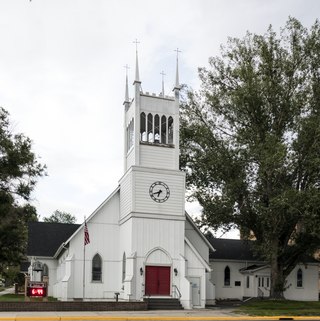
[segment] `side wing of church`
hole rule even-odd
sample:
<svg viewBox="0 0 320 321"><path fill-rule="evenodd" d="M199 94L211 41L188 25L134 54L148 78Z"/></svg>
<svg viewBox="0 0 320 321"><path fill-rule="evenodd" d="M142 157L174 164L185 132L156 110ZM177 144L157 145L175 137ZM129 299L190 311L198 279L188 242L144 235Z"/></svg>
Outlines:
<svg viewBox="0 0 320 321"><path fill-rule="evenodd" d="M28 256L32 264L38 260L45 264L49 281L49 294L61 300L114 300L115 293L119 293L119 300L141 300L152 297L178 298L184 308L204 308L206 304L214 304L215 290L210 280L209 250L214 249L185 213L185 174L179 170L179 95L178 58L177 62L176 81L172 97L166 96L163 91L158 95L142 92L137 55L133 100L129 99L128 81L127 77L124 106L124 175L120 178L118 187L86 220L91 243L84 245L84 224L70 228L70 233L51 253L45 249L38 256L32 247L28 249ZM32 280L39 278L39 272L29 270ZM47 238L56 237L48 232ZM42 225L43 230L51 226Z"/></svg>

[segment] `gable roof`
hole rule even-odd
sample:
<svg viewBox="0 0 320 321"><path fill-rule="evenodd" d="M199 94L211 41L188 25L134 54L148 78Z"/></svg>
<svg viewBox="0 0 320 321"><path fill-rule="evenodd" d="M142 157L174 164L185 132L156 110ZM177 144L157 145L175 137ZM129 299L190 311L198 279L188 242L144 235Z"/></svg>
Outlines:
<svg viewBox="0 0 320 321"><path fill-rule="evenodd" d="M58 256L62 250L63 250L64 246L68 245L71 240L81 231L83 226L84 226L85 222L81 223L83 224L78 224L76 229L64 240L64 244L60 243L60 247L57 247L55 252L53 254L54 257L58 257ZM101 203L98 207L86 220L87 223L95 216L104 205L108 203L117 192L119 192L120 188L120 186L117 186L117 188Z"/></svg>
<svg viewBox="0 0 320 321"><path fill-rule="evenodd" d="M68 224L58 223L36 222L30 222L28 225L28 237L27 256L38 256L53 257L55 253L61 244L65 241L79 228L80 224Z"/></svg>
<svg viewBox="0 0 320 321"><path fill-rule="evenodd" d="M260 258L259 259L259 255L255 254L252 248L253 241L246 240L232 239L219 239L215 238L210 234L206 236L208 240L216 250L215 252L210 252L209 257L210 260L226 260L249 261L255 261L264 262L266 261ZM315 263L319 263L319 261L312 257L307 255L303 257L302 262Z"/></svg>
<svg viewBox="0 0 320 321"><path fill-rule="evenodd" d="M185 215L187 220L191 225L204 242L208 247L210 251L215 251L215 249L212 245L208 240L207 238L200 230L196 225L191 216L185 211Z"/></svg>
<svg viewBox="0 0 320 321"><path fill-rule="evenodd" d="M216 250L215 252L210 252L209 258L213 260L215 259L224 260L236 260L257 261L261 261L258 256L254 254L249 243L253 241L233 239L220 239L214 238L211 234L207 236L208 240Z"/></svg>

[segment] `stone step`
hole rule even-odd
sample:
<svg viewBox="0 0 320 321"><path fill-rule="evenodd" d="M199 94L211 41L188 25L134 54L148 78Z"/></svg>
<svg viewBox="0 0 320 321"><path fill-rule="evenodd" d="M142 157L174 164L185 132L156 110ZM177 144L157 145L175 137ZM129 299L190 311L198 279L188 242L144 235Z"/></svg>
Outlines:
<svg viewBox="0 0 320 321"><path fill-rule="evenodd" d="M180 299L168 298L145 298L144 301L148 302L148 309L151 310L182 310L183 308L179 300Z"/></svg>

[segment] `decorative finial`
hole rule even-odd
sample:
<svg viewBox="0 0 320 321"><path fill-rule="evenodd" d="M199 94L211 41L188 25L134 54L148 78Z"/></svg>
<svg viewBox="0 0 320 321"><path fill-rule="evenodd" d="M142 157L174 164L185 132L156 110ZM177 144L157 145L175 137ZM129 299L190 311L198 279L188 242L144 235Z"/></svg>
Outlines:
<svg viewBox="0 0 320 321"><path fill-rule="evenodd" d="M179 76L178 63L178 59L179 53L181 53L181 51L179 49L178 47L176 50L173 51L176 51L177 55L176 56L176 78L174 90L176 89L180 90L181 88L179 82Z"/></svg>
<svg viewBox="0 0 320 321"><path fill-rule="evenodd" d="M136 64L135 79L134 83L136 82L140 82L139 72L138 57L138 44L140 43L136 38L134 42L133 42L136 46Z"/></svg>
<svg viewBox="0 0 320 321"><path fill-rule="evenodd" d="M126 78L125 93L125 99L124 103L129 103L129 96L128 81L128 69L130 68L127 64L123 67L126 69Z"/></svg>
<svg viewBox="0 0 320 321"><path fill-rule="evenodd" d="M162 93L161 93L163 97L165 96L164 91L164 76L166 75L163 70L160 74L162 75Z"/></svg>

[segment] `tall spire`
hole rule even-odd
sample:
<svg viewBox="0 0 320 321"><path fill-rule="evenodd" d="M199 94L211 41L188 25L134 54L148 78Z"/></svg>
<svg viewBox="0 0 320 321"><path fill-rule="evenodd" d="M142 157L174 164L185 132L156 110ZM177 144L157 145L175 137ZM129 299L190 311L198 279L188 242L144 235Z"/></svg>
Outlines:
<svg viewBox="0 0 320 321"><path fill-rule="evenodd" d="M128 81L128 72L129 66L127 64L123 67L126 69L126 77L125 92L125 97L124 104L131 102L129 100L129 96Z"/></svg>
<svg viewBox="0 0 320 321"><path fill-rule="evenodd" d="M136 40L132 43L135 43L136 47L136 64L135 77L134 84L137 83L141 83L139 75L139 71L138 56L138 45L140 42Z"/></svg>
<svg viewBox="0 0 320 321"><path fill-rule="evenodd" d="M166 75L163 70L160 74L162 75L162 90L161 94L164 98L165 95L164 90L164 76Z"/></svg>
<svg viewBox="0 0 320 321"><path fill-rule="evenodd" d="M177 49L173 51L176 51L177 55L176 56L176 75L175 86L173 90L180 90L181 88L180 84L179 83L179 77L178 62L178 56L181 51L177 48Z"/></svg>

